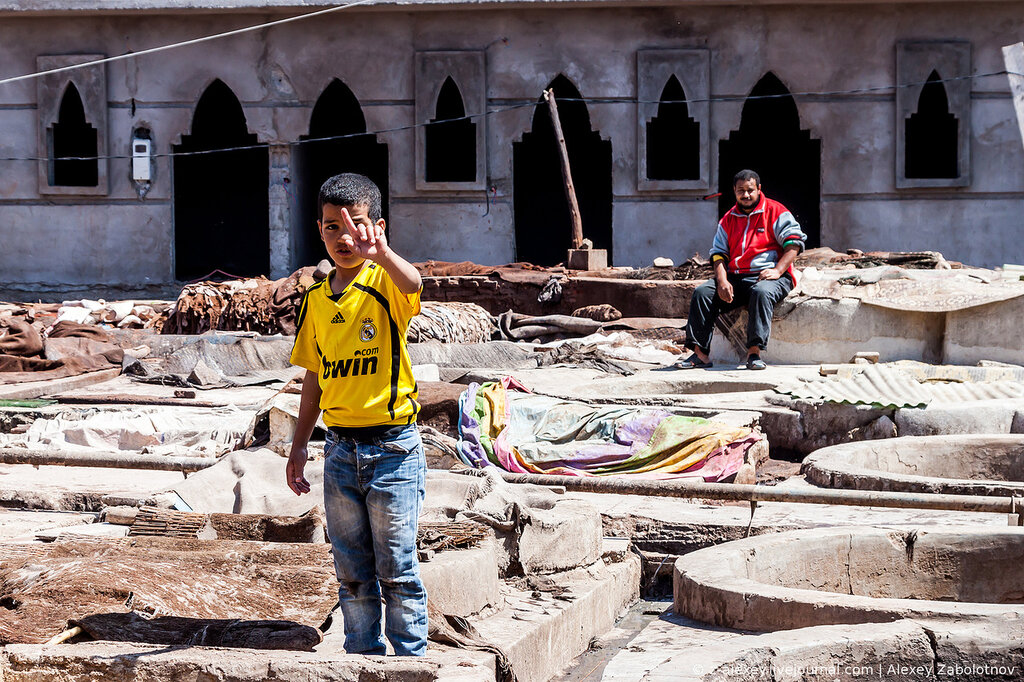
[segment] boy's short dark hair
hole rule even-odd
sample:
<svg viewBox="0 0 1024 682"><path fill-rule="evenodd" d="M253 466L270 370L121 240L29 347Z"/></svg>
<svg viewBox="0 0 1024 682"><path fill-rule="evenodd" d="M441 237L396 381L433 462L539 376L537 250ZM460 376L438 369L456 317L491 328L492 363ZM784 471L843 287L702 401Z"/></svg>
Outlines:
<svg viewBox="0 0 1024 682"><path fill-rule="evenodd" d="M740 171L734 176L732 185L734 188L738 182L745 182L753 179L759 188L761 184L761 180L759 176L754 170L745 169Z"/></svg>
<svg viewBox="0 0 1024 682"><path fill-rule="evenodd" d="M354 173L344 173L334 176L325 181L319 190L318 201L318 216L322 221L323 215L323 205L330 204L341 207L360 206L366 206L369 219L374 223L381 218L381 193L377 185L366 176Z"/></svg>

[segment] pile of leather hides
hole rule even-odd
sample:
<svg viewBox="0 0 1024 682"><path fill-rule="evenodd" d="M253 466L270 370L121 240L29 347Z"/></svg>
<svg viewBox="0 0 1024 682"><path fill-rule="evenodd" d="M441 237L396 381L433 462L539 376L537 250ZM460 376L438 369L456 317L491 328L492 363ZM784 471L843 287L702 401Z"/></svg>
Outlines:
<svg viewBox="0 0 1024 682"><path fill-rule="evenodd" d="M407 341L411 343L425 342L435 340L444 343L477 343L490 341L497 330L495 319L482 307L476 304L467 302L448 302L422 301L420 314L411 319L407 333Z"/></svg>
<svg viewBox="0 0 1024 682"><path fill-rule="evenodd" d="M736 473L742 465L746 451L760 439L750 428L732 426L700 418L675 415L665 410L627 406L598 406L531 394L510 376L500 382L472 383L461 396L458 453L464 464L478 468L496 466L511 472L582 476L630 475L650 479L699 478L709 482L720 481Z"/></svg>
<svg viewBox="0 0 1024 682"><path fill-rule="evenodd" d="M35 326L23 318L6 315L0 317L0 384L48 380L78 375L88 372L115 368L121 364L124 354L122 349L113 343L107 334L100 328L89 325L76 324L66 320L56 323L45 338Z"/></svg>
<svg viewBox="0 0 1024 682"><path fill-rule="evenodd" d="M82 299L63 302L58 312L56 323L64 321L82 325L103 325L134 329L151 329L163 326L169 306L165 301L154 301L142 303L129 300L108 302L102 299Z"/></svg>

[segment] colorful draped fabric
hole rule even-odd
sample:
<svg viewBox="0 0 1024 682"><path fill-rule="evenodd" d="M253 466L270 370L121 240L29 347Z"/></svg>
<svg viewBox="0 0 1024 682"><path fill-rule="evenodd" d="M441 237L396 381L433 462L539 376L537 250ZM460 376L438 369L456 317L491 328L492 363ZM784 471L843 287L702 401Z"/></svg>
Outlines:
<svg viewBox="0 0 1024 682"><path fill-rule="evenodd" d="M530 394L510 376L501 381L470 385L460 398L459 453L465 464L478 468L493 465L512 472L560 475L593 476L628 474L653 479L689 477L717 482L735 473L743 463L744 454L759 438L749 428L735 427L701 418L675 415L664 410L623 406L597 406Z"/></svg>

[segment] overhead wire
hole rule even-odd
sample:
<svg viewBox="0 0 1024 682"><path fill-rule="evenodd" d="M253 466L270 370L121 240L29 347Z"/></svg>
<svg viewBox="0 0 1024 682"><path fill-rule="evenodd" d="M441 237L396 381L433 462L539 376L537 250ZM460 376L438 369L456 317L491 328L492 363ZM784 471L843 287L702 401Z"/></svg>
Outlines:
<svg viewBox="0 0 1024 682"><path fill-rule="evenodd" d="M1024 74L1006 70L979 74L890 85L826 91L804 91L764 95L724 95L708 97L666 100L646 100L626 98L581 98L559 97L557 102L576 102L588 104L625 104L629 105L652 104L687 104L725 102L743 102L755 100L860 94L916 87L934 83L943 83L1011 75L1024 77ZM276 146L297 146L318 142L342 140L370 135L385 135L429 126L440 121L429 121L355 133L351 133L272 143ZM150 159L193 156L266 148L270 143L256 143L204 150L173 151L150 154ZM48 161L52 158L69 161L94 161L134 158L129 154L109 154L84 157L74 156L60 157L18 156L0 157L0 162L29 161ZM532 108L543 104L543 97L536 101L526 101L443 121L473 120L524 108ZM366 3L372 0L359 0Z"/></svg>
<svg viewBox="0 0 1024 682"><path fill-rule="evenodd" d="M178 42L137 51L131 51L118 55L106 57L71 65L43 70L17 76L0 79L0 85L38 78L42 76L101 65L126 59L139 57L251 32L327 14L343 10L355 6L369 3L375 0L353 0L352 2L307 13L270 21L259 24Z"/></svg>

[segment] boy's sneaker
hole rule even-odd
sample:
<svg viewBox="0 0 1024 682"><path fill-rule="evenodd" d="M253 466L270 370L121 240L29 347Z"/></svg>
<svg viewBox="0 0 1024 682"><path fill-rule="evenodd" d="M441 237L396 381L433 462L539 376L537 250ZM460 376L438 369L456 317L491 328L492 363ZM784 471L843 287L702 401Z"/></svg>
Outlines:
<svg viewBox="0 0 1024 682"><path fill-rule="evenodd" d="M766 363L761 359L759 355L755 354L747 357L746 366L747 370L763 370L767 368Z"/></svg>

